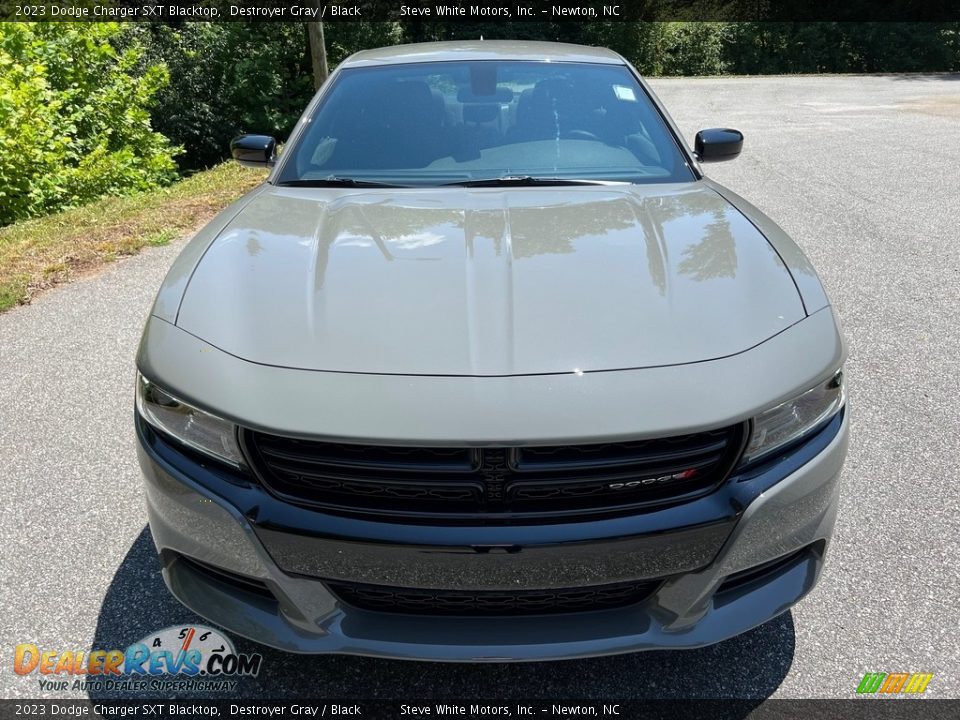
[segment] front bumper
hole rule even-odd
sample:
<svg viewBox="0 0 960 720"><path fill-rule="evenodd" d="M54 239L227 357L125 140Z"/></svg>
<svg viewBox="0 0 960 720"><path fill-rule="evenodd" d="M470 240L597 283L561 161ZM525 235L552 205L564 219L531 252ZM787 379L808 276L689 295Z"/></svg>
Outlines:
<svg viewBox="0 0 960 720"><path fill-rule="evenodd" d="M697 503L631 517L561 526L478 528L425 528L346 520L305 510L294 510L285 518L264 510L265 493L208 463L185 456L138 421L139 457L146 481L150 527L164 563L164 578L172 593L190 609L235 633L279 649L303 653L339 653L426 660L485 661L560 659L655 649L701 647L735 636L786 611L817 583L835 519L839 475L847 447L848 423L844 412L810 440L760 468L730 478L721 490ZM526 617L436 617L361 610L341 602L319 578L411 587L492 588L589 586L629 579L656 578L658 589L641 603L617 609ZM509 545L511 552L476 552L476 545ZM302 531L308 520L317 532Z"/></svg>

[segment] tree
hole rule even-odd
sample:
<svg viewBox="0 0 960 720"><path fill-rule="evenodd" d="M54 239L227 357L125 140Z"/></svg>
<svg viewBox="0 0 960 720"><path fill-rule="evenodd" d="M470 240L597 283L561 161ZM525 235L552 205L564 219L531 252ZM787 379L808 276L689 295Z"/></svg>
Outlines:
<svg viewBox="0 0 960 720"><path fill-rule="evenodd" d="M314 89L319 90L329 73L323 23L322 21L308 23L308 33L309 45L313 75Z"/></svg>

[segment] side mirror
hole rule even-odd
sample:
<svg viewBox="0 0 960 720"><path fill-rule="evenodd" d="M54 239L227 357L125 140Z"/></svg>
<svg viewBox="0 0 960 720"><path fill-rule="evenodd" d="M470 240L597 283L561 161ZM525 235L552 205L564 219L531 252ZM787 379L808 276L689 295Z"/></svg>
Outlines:
<svg viewBox="0 0 960 720"><path fill-rule="evenodd" d="M271 136L247 134L239 136L233 139L230 144L230 148L233 159L245 167L271 167L275 162L276 140Z"/></svg>
<svg viewBox="0 0 960 720"><path fill-rule="evenodd" d="M735 159L740 153L742 148L744 136L740 131L733 129L712 128L699 131L695 137L695 154L701 163L725 161Z"/></svg>

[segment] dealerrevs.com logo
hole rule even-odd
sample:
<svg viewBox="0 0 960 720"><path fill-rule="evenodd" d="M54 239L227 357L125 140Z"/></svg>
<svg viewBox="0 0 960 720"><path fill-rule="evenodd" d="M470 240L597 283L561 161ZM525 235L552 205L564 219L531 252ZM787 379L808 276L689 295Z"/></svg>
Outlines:
<svg viewBox="0 0 960 720"><path fill-rule="evenodd" d="M263 657L255 653L237 653L231 640L213 628L196 626L172 626L151 634L124 649L82 651L45 649L31 643L23 643L16 646L14 656L14 673L23 676L36 676L41 690L148 691L230 691L235 688L239 677L256 677L260 671Z"/></svg>

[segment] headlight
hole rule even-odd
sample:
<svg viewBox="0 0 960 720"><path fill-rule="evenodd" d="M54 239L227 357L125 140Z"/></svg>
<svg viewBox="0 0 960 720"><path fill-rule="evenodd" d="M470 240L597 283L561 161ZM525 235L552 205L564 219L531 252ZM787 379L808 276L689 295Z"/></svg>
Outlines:
<svg viewBox="0 0 960 720"><path fill-rule="evenodd" d="M139 413L151 426L192 448L236 467L243 463L243 457L236 440L236 425L206 412L202 411L174 398L138 373L137 377L136 404Z"/></svg>
<svg viewBox="0 0 960 720"><path fill-rule="evenodd" d="M768 455L820 427L836 414L844 406L845 398L843 383L843 374L841 369L829 380L800 395L792 400L765 411L754 418L752 435L742 458L742 462L746 463Z"/></svg>

